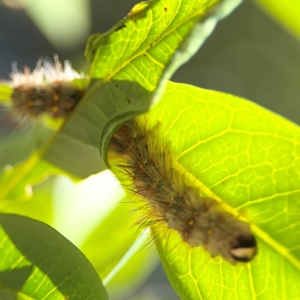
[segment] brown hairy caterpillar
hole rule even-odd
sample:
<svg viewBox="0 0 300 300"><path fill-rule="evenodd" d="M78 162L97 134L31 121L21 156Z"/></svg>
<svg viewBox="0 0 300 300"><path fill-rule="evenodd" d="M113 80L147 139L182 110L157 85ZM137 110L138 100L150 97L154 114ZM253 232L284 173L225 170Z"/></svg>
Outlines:
<svg viewBox="0 0 300 300"><path fill-rule="evenodd" d="M114 135L111 140L109 148L109 158L114 158L118 155L120 161L115 165L126 177L132 181L133 185L127 188L133 194L137 194L145 200L145 205L149 210L148 216L144 216L141 221L142 225L149 226L156 222L164 222L168 227L177 231L183 240L192 247L201 246L213 256L221 256L232 264L239 262L247 262L253 259L257 251L256 238L251 234L249 224L243 222L227 211L214 199L200 196L199 189L194 187L183 174L176 170L176 165L169 162L172 160L170 143L165 143L162 148L162 141L159 134L159 125L147 131L144 125L139 125L139 119L125 122Z"/></svg>
<svg viewBox="0 0 300 300"><path fill-rule="evenodd" d="M36 68L31 72L28 67L24 67L24 72L18 71L16 63L12 63L12 71L11 75L12 80L11 85L13 89L11 97L11 101L8 114L20 124L27 124L45 114L54 119L59 118L66 118L81 99L87 87L86 76L78 73L72 68L70 61L64 61L64 68L57 55L54 55L54 63L46 59L40 59L37 63ZM79 80L80 84L75 84L74 80Z"/></svg>

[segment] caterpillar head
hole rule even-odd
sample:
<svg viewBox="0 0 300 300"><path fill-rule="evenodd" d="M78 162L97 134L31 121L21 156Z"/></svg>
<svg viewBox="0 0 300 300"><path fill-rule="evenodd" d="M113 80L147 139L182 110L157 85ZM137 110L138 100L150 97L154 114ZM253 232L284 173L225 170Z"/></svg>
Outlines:
<svg viewBox="0 0 300 300"><path fill-rule="evenodd" d="M255 256L257 252L257 243L255 237L251 233L249 224L246 223L236 218L230 214L224 212L221 214L222 218L222 222L215 223L215 225L212 229L212 233L208 240L207 249L213 256L220 255L228 261L233 264L240 262L248 262L252 260Z"/></svg>
<svg viewBox="0 0 300 300"><path fill-rule="evenodd" d="M236 236L235 240L232 244L232 246L229 251L229 252L233 260L237 262L248 262L253 259L257 252L257 246L255 237L252 234L248 233L241 233Z"/></svg>

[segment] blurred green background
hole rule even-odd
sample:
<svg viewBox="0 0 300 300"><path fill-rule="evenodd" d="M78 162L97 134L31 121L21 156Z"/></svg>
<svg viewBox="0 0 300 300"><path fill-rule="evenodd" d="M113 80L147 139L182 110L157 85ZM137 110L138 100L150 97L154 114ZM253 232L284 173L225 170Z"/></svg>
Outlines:
<svg viewBox="0 0 300 300"><path fill-rule="evenodd" d="M249 99L295 122L300 124L300 46L299 42L300 30L300 8L297 0L284 1L285 8L281 7L283 1L266 0L246 1L230 16L219 24L216 30L196 55L174 75L173 81L189 83L204 88L226 92ZM91 33L105 32L126 15L137 1L127 0L1 0L0 5L0 79L9 79L8 75L11 71L11 61L17 61L20 70L25 64L33 69L39 57L52 57L54 53L59 54L61 60L71 60L76 70L88 72L88 63L84 62L83 54L87 38ZM99 214L114 209L118 204L110 202L112 198L119 198L112 193L115 189L118 194L123 194L112 177L106 179L95 177L87 183L82 183L79 187L65 178L52 178L35 189L41 200L10 210L26 214L26 210L31 210L30 215L37 217L47 215L48 219L43 221L50 223L75 244L80 246L87 232L91 231L99 222ZM165 299L179 299L170 287L160 264L146 282L133 292L127 291L117 296L117 300L142 299L146 300ZM145 273L134 286L139 284L149 275ZM155 268L156 257L150 262ZM51 213L42 214L51 207ZM112 187L104 191L109 182ZM156 251L152 248L147 250L153 253ZM105 208L105 203L109 203L109 208ZM99 202L99 193L101 197L101 206ZM55 191L50 195L47 191Z"/></svg>

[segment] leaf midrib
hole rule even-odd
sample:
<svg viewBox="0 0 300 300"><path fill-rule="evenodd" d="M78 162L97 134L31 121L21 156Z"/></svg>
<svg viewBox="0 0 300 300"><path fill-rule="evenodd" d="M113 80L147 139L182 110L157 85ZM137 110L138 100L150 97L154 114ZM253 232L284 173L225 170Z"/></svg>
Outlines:
<svg viewBox="0 0 300 300"><path fill-rule="evenodd" d="M300 272L300 262L295 256L291 254L288 248L279 243L275 240L267 233L258 226L254 224L250 224L251 226L251 231L258 237L262 240L283 257ZM205 193L209 197L221 203L223 208L231 213L237 217L247 222L248 220L240 216L235 209L214 193L202 182L198 179L192 174L183 166L173 159L175 169L177 169L180 173L184 174L191 183Z"/></svg>

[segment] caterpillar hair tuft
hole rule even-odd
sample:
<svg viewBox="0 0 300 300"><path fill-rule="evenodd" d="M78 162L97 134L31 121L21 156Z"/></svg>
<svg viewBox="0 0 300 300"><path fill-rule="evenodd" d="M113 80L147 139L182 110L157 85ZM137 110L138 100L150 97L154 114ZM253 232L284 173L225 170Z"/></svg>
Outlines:
<svg viewBox="0 0 300 300"><path fill-rule="evenodd" d="M61 118L66 118L76 106L83 96L87 87L86 80L87 77L83 74L80 74L73 69L70 62L66 60L63 67L57 55L54 55L54 60L53 64L49 59L39 59L34 70L30 71L29 67L24 67L24 72L18 71L16 62L12 64L12 72L10 75L12 79L10 83L12 90L11 101L9 111L10 116L22 125L31 123L42 115L45 114L54 119ZM75 80L81 81L81 84L75 84Z"/></svg>

